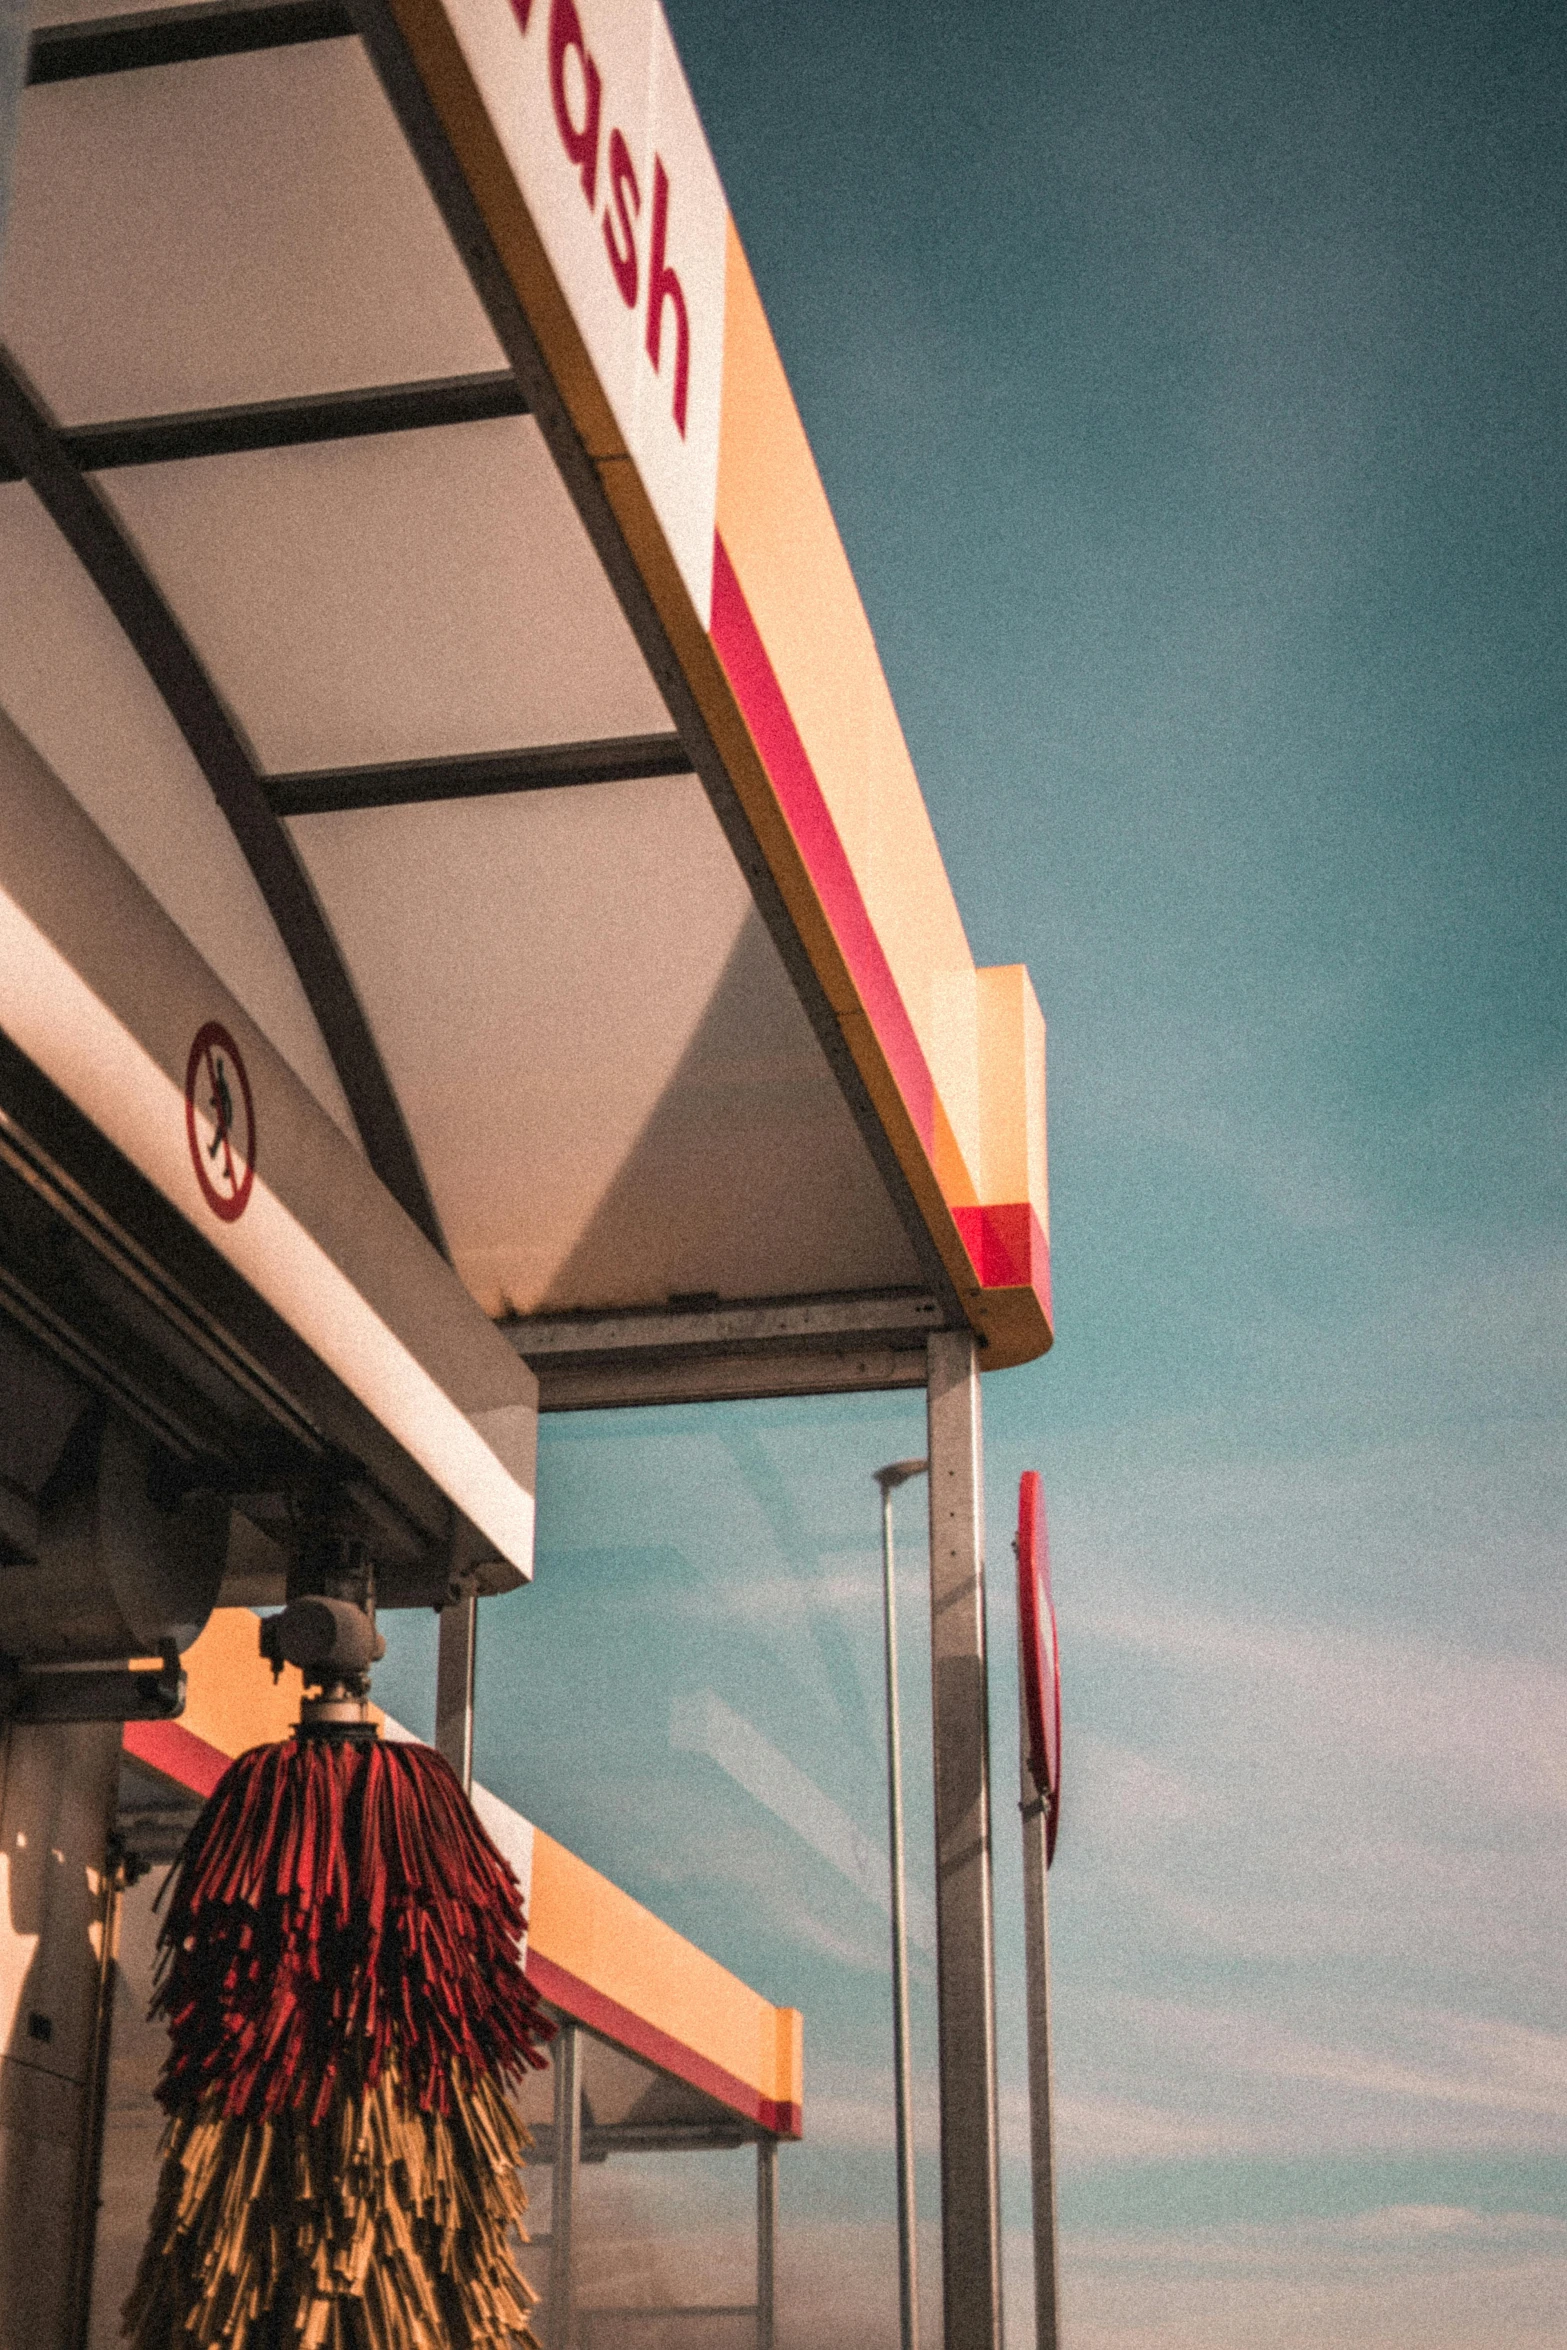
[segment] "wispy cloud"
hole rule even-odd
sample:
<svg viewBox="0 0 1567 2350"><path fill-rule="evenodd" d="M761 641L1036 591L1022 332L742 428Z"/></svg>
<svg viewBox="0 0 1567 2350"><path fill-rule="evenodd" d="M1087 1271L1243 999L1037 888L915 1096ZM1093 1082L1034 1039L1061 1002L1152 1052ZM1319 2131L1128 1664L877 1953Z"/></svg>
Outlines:
<svg viewBox="0 0 1567 2350"><path fill-rule="evenodd" d="M1559 2350L1561 2310L1567 2306L1567 2222L1534 2213L1409 2204L1377 2207L1357 2214L1283 2224L1088 2235L1069 2239L1065 2275L1068 2338L1081 2350L1255 2350L1258 2344L1332 2343L1335 2350L1511 2350Z"/></svg>
<svg viewBox="0 0 1567 2350"><path fill-rule="evenodd" d="M869 1838L839 1805L759 1731L710 1690L677 1697L671 1712L671 1746L677 1751L704 1755L855 1887L864 1899L891 1917L890 1866L886 1849ZM909 1887L907 1905L909 1939L916 1948L929 1951L934 1945L934 1918L921 1889Z"/></svg>
<svg viewBox="0 0 1567 2350"><path fill-rule="evenodd" d="M1357 2002L1351 2016L1338 2003L1318 1997L1315 2016L1300 2025L1265 2007L1109 1995L1090 2065L1069 2064L1060 2109L1064 2151L1082 2165L1227 2157L1290 2159L1375 2155L1482 2154L1557 2158L1567 2153L1567 2036L1491 2018L1375 2001Z"/></svg>

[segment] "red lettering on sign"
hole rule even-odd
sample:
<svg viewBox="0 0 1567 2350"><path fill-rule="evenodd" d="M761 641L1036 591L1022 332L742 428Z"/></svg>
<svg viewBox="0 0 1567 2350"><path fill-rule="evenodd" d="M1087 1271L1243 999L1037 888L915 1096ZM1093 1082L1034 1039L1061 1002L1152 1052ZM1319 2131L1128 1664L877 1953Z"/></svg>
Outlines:
<svg viewBox="0 0 1567 2350"><path fill-rule="evenodd" d="M665 303L673 302L677 332L672 413L678 430L684 438L686 429L690 350L689 322L684 294L678 276L665 259L669 201L669 180L661 159L655 157L652 240L650 256L646 348L655 372L659 372Z"/></svg>
<svg viewBox="0 0 1567 2350"><path fill-rule="evenodd" d="M531 16L533 0L511 0L512 10L518 22L520 31L525 35L528 30Z"/></svg>
<svg viewBox="0 0 1567 2350"><path fill-rule="evenodd" d="M562 143L571 162L579 167L585 197L591 207L595 202L600 136L602 81L599 69L587 51L575 0L553 0L549 32L549 71L554 110ZM584 91L584 116L580 127L573 119L565 81L566 57L574 50L579 61Z"/></svg>
<svg viewBox="0 0 1567 2350"><path fill-rule="evenodd" d="M604 214L603 230L609 258L622 299L628 308L635 308L640 274L631 217L640 213L640 192L633 164L622 133L617 127L611 132L608 154L610 192L621 233L618 240L609 207Z"/></svg>

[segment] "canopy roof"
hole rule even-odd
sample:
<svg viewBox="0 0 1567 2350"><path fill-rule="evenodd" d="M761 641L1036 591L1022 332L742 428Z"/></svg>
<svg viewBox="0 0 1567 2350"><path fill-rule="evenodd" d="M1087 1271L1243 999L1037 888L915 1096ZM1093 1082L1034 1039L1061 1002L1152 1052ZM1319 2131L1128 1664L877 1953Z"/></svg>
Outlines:
<svg viewBox="0 0 1567 2350"><path fill-rule="evenodd" d="M968 1321L994 1367L1049 1344L1042 1024L1024 971L975 971L843 551L655 0L329 0L170 8L75 24L70 0L42 0L0 292L0 704L492 1318L505 1319L551 1405L922 1379L924 1333Z"/></svg>

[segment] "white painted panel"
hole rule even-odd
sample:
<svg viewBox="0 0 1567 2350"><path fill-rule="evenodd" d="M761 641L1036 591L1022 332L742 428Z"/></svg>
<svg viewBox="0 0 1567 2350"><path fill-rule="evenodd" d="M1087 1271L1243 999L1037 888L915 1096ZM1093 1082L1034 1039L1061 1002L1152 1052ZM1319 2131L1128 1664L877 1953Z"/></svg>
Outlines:
<svg viewBox="0 0 1567 2350"><path fill-rule="evenodd" d="M650 362L647 302L638 316L643 328L634 380L635 409L630 448L705 626L709 622L721 410L728 211L726 199L662 9L655 9L652 43L652 97L643 182L650 210L660 170L668 186L667 249L669 263L676 263L690 328L687 412L683 427L676 427L675 359L670 350L677 317L670 297L664 300L657 373Z"/></svg>
<svg viewBox="0 0 1567 2350"><path fill-rule="evenodd" d="M498 368L504 359L358 41L346 39L48 85L27 92L0 293L0 331L58 417L72 423Z"/></svg>
<svg viewBox="0 0 1567 2350"><path fill-rule="evenodd" d="M651 1303L681 1291L755 1297L917 1282L910 1246L697 781L669 778L300 821L292 827L366 1000L461 1275L486 1310Z"/></svg>
<svg viewBox="0 0 1567 2350"><path fill-rule="evenodd" d="M29 489L0 485L0 704L350 1140L359 1142L352 1116L299 980L232 832L176 726L127 640Z"/></svg>
<svg viewBox="0 0 1567 2350"><path fill-rule="evenodd" d="M447 0L451 19L604 390L704 626L709 620L723 351L727 213L722 187L657 0Z"/></svg>
<svg viewBox="0 0 1567 2350"><path fill-rule="evenodd" d="M515 1568L531 1574L534 1498L490 1447L469 1415L536 1405L537 1382L424 1238L22 737L0 720L0 1028L247 1281Z"/></svg>
<svg viewBox="0 0 1567 2350"><path fill-rule="evenodd" d="M644 169L651 114L654 11L648 0L568 0L564 8L543 0L455 0L449 12L506 152L623 430L629 422L632 398L622 415L615 389L633 386L642 327L640 305L623 302L605 241L604 217L612 209L610 141L617 128L627 144L642 194L641 246L645 252L652 190Z"/></svg>
<svg viewBox="0 0 1567 2350"><path fill-rule="evenodd" d="M271 771L391 760L667 729L668 714L532 419L516 419L113 472L99 477L262 758Z"/></svg>

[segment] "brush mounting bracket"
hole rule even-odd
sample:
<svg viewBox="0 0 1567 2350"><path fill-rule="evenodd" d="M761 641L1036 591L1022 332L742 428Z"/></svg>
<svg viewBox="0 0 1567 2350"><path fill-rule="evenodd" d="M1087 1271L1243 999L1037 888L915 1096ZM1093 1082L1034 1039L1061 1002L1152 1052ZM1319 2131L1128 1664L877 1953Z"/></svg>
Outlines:
<svg viewBox="0 0 1567 2350"><path fill-rule="evenodd" d="M0 1722L51 1724L79 1722L160 1721L176 1720L184 1710L186 1681L174 1640L162 1641L158 1669L125 1669L113 1664L58 1664L31 1668L11 1658L0 1658Z"/></svg>
<svg viewBox="0 0 1567 2350"><path fill-rule="evenodd" d="M324 1736L374 1736L368 1704L370 1668L384 1656L386 1643L375 1627L375 1563L364 1540L343 1530L331 1488L309 1494L299 1506L284 1609L261 1623L260 1648L277 1678L286 1663L299 1669L309 1691L302 1704L301 1728Z"/></svg>

